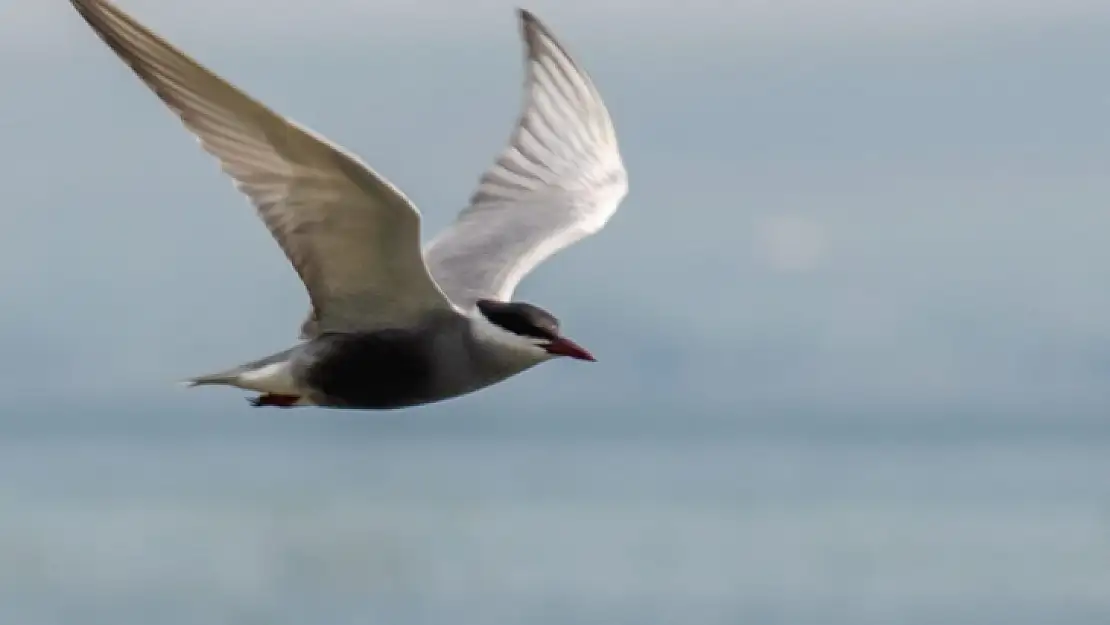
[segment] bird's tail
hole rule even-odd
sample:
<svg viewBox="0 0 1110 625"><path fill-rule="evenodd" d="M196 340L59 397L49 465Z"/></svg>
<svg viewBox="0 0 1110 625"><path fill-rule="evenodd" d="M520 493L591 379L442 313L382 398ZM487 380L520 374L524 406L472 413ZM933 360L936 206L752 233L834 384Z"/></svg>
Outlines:
<svg viewBox="0 0 1110 625"><path fill-rule="evenodd" d="M256 361L215 373L197 376L183 381L182 384L187 387L214 385L232 386L248 390L285 395L298 395L297 387L290 374L288 359L293 350L290 349Z"/></svg>
<svg viewBox="0 0 1110 625"><path fill-rule="evenodd" d="M203 375L187 379L181 382L182 385L188 388L207 385L235 385L241 372L240 370L231 370L218 373Z"/></svg>

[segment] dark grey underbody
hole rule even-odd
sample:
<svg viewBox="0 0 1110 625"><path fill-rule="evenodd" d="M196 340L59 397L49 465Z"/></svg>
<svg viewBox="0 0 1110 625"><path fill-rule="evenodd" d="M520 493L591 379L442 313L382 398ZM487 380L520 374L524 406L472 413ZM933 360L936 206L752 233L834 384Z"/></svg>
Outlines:
<svg viewBox="0 0 1110 625"><path fill-rule="evenodd" d="M442 375L437 371L433 353L434 343L427 334L404 330L385 330L367 334L327 334L317 337L307 347L303 370L298 373L306 387L312 389L314 403L320 406L363 409L388 409L406 407L434 401Z"/></svg>
<svg viewBox="0 0 1110 625"><path fill-rule="evenodd" d="M538 363L500 357L475 340L465 319L461 316L444 319L412 329L388 329L365 333L324 333L287 352L273 356L273 360L289 360L292 374L307 400L320 407L382 410L410 407L459 396L498 382ZM256 405L283 405L281 401L298 399L264 395Z"/></svg>

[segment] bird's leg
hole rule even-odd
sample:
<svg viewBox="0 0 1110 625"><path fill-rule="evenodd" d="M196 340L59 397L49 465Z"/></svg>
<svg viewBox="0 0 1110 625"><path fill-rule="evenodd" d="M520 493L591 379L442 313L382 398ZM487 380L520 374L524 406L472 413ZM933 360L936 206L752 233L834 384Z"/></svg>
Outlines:
<svg viewBox="0 0 1110 625"><path fill-rule="evenodd" d="M296 396L267 393L248 400L252 406L258 407L265 406L274 406L282 408L289 408L294 406L301 398Z"/></svg>

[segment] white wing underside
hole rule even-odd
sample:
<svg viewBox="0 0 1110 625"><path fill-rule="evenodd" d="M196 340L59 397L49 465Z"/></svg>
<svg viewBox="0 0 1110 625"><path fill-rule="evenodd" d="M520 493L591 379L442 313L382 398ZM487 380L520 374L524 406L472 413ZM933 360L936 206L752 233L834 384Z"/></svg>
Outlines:
<svg viewBox="0 0 1110 625"><path fill-rule="evenodd" d="M481 179L478 189L452 226L439 235L426 249L425 259L438 285L456 305L468 310L478 298L509 300L520 279L551 255L602 229L628 192L627 175L620 156L615 131L599 92L585 72L536 18L523 9L520 13L522 34L526 47L525 104L508 146Z"/></svg>
<svg viewBox="0 0 1110 625"><path fill-rule="evenodd" d="M172 110L250 200L304 282L313 306L313 331L353 331L406 325L436 311L455 310L430 276L420 250L420 214L401 192L347 151L265 107L188 57L106 0L70 0L91 27Z"/></svg>

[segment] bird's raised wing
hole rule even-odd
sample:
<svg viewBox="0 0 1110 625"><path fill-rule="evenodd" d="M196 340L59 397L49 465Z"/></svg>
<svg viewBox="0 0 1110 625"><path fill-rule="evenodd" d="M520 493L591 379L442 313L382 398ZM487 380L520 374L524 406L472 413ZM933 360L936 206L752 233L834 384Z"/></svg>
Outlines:
<svg viewBox="0 0 1110 625"><path fill-rule="evenodd" d="M525 104L509 145L482 178L475 194L455 222L429 245L424 254L437 283L455 304L469 309L478 298L510 299L517 284L531 270L554 253L603 228L627 193L627 178L608 111L592 81L541 22L528 11L518 11L526 50Z"/></svg>
<svg viewBox="0 0 1110 625"><path fill-rule="evenodd" d="M314 310L304 329L307 336L322 331L352 331L411 324L427 313L454 309L428 273L420 249L420 213L398 189L342 148L274 112L206 69L106 0L70 0L84 19L132 70L172 109L252 203L305 284Z"/></svg>

